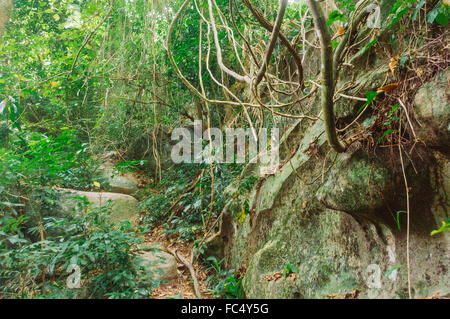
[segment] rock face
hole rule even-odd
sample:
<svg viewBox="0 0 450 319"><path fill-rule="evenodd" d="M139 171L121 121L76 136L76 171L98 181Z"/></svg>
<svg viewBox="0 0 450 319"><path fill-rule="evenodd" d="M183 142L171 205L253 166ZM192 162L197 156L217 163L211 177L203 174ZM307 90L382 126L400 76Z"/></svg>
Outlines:
<svg viewBox="0 0 450 319"><path fill-rule="evenodd" d="M302 137L298 149L291 159L281 169L279 173L260 179L250 194L240 196L223 213L219 234L210 242L211 251L223 257L228 268L246 270L242 285L247 298L326 298L328 294L346 293L358 289L362 298L408 298L406 247L406 213L396 213L406 210L406 191L399 161L393 166L388 159L393 155L381 149L372 157L356 145L343 154L330 153L328 160L323 164L329 149L321 120L312 125L302 127L299 134L296 129L291 130ZM450 294L450 282L448 274L450 266L450 235L447 231L431 237L430 232L440 227L442 221L450 217L450 155L445 137L448 132L450 110L448 100L448 70L434 77L433 82L422 87L415 100L419 121L427 122L436 134L425 134L431 144L434 140L433 149L420 145L405 163L410 195L410 251L412 298L430 296L439 291L441 296ZM269 275L282 271L287 262L298 269L296 278L267 279ZM248 196L250 212L241 224L236 217ZM230 185L228 192L236 189L236 185ZM422 123L422 128L427 130L429 126Z"/></svg>
<svg viewBox="0 0 450 319"><path fill-rule="evenodd" d="M141 256L142 258L141 266L145 267L148 271L147 272L153 280L171 280L177 278L178 275L177 270L177 263L175 258L171 255L162 251L154 250L144 252Z"/></svg>
<svg viewBox="0 0 450 319"><path fill-rule="evenodd" d="M111 200L111 219L116 222L125 221L123 220L134 222L137 220L139 214L138 205L138 201L133 197L128 195L122 194L103 192L89 192L67 189L59 189L60 197L58 203L62 215L72 214L74 209L78 214L77 210L78 200L73 197L84 197L95 207L99 207L105 205Z"/></svg>
<svg viewBox="0 0 450 319"><path fill-rule="evenodd" d="M450 70L448 70L438 73L432 81L425 84L420 88L415 97L415 110L420 124L415 125L419 139L424 142L427 146L449 151L450 147Z"/></svg>

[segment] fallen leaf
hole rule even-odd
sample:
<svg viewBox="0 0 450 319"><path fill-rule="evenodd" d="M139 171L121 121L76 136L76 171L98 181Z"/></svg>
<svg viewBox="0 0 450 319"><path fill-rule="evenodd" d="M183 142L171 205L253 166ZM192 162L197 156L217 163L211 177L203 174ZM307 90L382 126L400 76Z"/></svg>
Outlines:
<svg viewBox="0 0 450 319"><path fill-rule="evenodd" d="M397 88L399 84L396 82L392 83L391 83L387 85L380 87L377 89L377 93L386 92L392 91L393 90Z"/></svg>
<svg viewBox="0 0 450 319"><path fill-rule="evenodd" d="M356 287L352 292L348 293L345 294L344 299L357 299L359 295L359 291Z"/></svg>
<svg viewBox="0 0 450 319"><path fill-rule="evenodd" d="M424 72L422 68L417 68L416 71L417 74L420 78L424 73Z"/></svg>
<svg viewBox="0 0 450 319"><path fill-rule="evenodd" d="M267 281L276 281L280 279L281 277L282 279L282 272L276 272L276 273L269 275L263 277L264 280Z"/></svg>
<svg viewBox="0 0 450 319"><path fill-rule="evenodd" d="M400 57L396 56L390 59L389 67L393 76L395 76L395 69L397 65L399 58Z"/></svg>

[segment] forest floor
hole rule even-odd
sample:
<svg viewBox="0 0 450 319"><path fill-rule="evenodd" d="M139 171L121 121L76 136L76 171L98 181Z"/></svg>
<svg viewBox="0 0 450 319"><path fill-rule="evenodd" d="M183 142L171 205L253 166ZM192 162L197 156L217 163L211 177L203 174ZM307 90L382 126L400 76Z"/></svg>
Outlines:
<svg viewBox="0 0 450 319"><path fill-rule="evenodd" d="M152 298L161 299L171 298L190 299L196 298L193 286L193 282L188 269L183 264L178 264L178 277L170 281L161 283L160 286L153 291ZM189 261L192 248L192 243L190 242L172 240L168 240L165 235L161 226L146 235L146 245L153 245L158 244L177 252L177 254L183 257ZM204 299L211 299L214 297L209 292L208 286L206 282L208 275L207 271L204 266L196 264L194 266L202 295Z"/></svg>
<svg viewBox="0 0 450 319"><path fill-rule="evenodd" d="M178 263L178 278L169 281L161 282L160 286L153 291L151 298L162 299L172 298L183 299L193 299L197 298L194 291L193 281L189 271L185 265ZM190 261L193 241L184 241L173 239L169 239L165 236L163 225L155 228L150 232L145 235L145 246L149 246L158 245L167 248L175 252L186 260ZM197 262L193 264L199 285L199 288L202 295L203 299L213 299L214 297L210 290L206 281L210 274L209 274L206 267ZM155 191L153 188L146 188L147 185L153 184L153 179L138 171L127 173L133 180L137 182L140 191L149 194ZM113 165L117 165L117 161L113 161Z"/></svg>

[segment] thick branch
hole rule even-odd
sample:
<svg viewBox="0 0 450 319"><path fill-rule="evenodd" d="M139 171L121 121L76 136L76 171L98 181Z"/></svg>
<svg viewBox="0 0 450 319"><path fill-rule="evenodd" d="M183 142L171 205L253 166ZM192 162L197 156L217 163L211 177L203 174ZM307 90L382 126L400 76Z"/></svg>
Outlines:
<svg viewBox="0 0 450 319"><path fill-rule="evenodd" d="M279 7L278 11L277 16L273 30L269 40L269 44L268 44L263 62L259 71L256 78L255 85L256 87L260 83L266 72L267 66L270 62L271 57L279 34L281 26L284 16L287 5L288 0L279 0Z"/></svg>
<svg viewBox="0 0 450 319"><path fill-rule="evenodd" d="M334 83L336 83L338 79L339 66L341 62L342 58L342 54L346 46L352 35L357 28L361 21L365 18L370 14L370 10L366 10L364 6L363 9L355 18L353 18L348 30L344 35L342 39L336 49L334 53L333 60L333 71ZM363 6L366 3L362 3ZM358 7L361 8L361 6Z"/></svg>
<svg viewBox="0 0 450 319"><path fill-rule="evenodd" d="M189 270L194 286L194 290L195 294L198 299L203 299L197 277L196 276L195 270L193 267L194 251L191 252L191 262L189 262L183 257L179 255L178 254L176 250L174 251L170 249L166 246L163 250L170 254L174 256L178 262L182 263Z"/></svg>
<svg viewBox="0 0 450 319"><path fill-rule="evenodd" d="M231 70L224 65L222 58L222 53L218 36L218 34L217 30L213 13L213 6L211 0L208 0L209 13L211 26L212 28L214 40L216 48L216 53L217 61L222 71L236 79L237 81L244 82L250 84L251 82L250 78L247 76L243 76Z"/></svg>
<svg viewBox="0 0 450 319"><path fill-rule="evenodd" d="M297 52L283 33L280 31L278 36L283 44L285 45L287 49L293 57L296 64L298 70L299 82L302 88L304 87L303 70L301 59ZM264 16L258 9L251 4L249 0L242 0L243 4L250 10L261 26L267 30L267 31L272 32L274 27Z"/></svg>
<svg viewBox="0 0 450 319"><path fill-rule="evenodd" d="M334 111L333 109L334 105L333 99L334 95L333 59L333 52L331 42L331 38L322 9L319 6L317 0L308 0L308 5L313 16L315 28L321 44L321 58L322 62L321 69L322 84L321 93L322 91L321 101L326 133L329 144L336 152L344 152L347 148L339 139L336 131Z"/></svg>
<svg viewBox="0 0 450 319"><path fill-rule="evenodd" d="M169 59L175 71L178 76L187 87L198 97L202 100L209 103L216 104L239 106L244 106L255 107L259 105L254 104L238 102L231 101L215 100L210 99L205 95L204 95L187 80L176 63L173 56L172 47L172 35L174 27L183 12L191 0L185 0L180 8L175 15L168 29L166 46Z"/></svg>

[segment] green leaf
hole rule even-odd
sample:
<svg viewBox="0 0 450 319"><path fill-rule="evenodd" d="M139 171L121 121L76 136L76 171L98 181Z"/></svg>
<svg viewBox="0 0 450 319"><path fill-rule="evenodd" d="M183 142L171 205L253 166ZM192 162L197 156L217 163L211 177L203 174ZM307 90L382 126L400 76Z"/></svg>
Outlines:
<svg viewBox="0 0 450 319"><path fill-rule="evenodd" d="M409 11L410 8L408 7L406 7L402 9L396 16L392 21L390 25L390 28L392 28L403 16L407 11Z"/></svg>
<svg viewBox="0 0 450 319"><path fill-rule="evenodd" d="M385 136L395 131L392 129L388 129L390 130L385 131L382 136L378 139L377 144L379 144Z"/></svg>
<svg viewBox="0 0 450 319"><path fill-rule="evenodd" d="M405 54L400 58L399 62L400 60L400 64L403 68L405 65L405 64L409 57L409 52Z"/></svg>
<svg viewBox="0 0 450 319"><path fill-rule="evenodd" d="M283 277L286 278L289 274L293 273L297 273L298 271L298 269L294 266L292 266L289 262L285 264L283 271Z"/></svg>
<svg viewBox="0 0 450 319"><path fill-rule="evenodd" d="M366 91L366 96L367 102L358 110L358 114L377 97L378 93L375 91Z"/></svg>
<svg viewBox="0 0 450 319"><path fill-rule="evenodd" d="M365 48L361 54L362 55L364 55L367 51L368 50L374 45L378 42L378 38L375 38L375 39L368 43Z"/></svg>
<svg viewBox="0 0 450 319"><path fill-rule="evenodd" d="M437 16L435 20L437 23L443 26L447 26L449 20L449 16L445 14L442 12L440 12Z"/></svg>
<svg viewBox="0 0 450 319"><path fill-rule="evenodd" d="M336 49L339 44L340 43L336 40L332 40L332 44L331 42L332 46L333 47L331 48Z"/></svg>
<svg viewBox="0 0 450 319"><path fill-rule="evenodd" d="M336 11L331 12L328 19L327 24L329 26L330 26L336 21L340 21L345 22L345 19L344 15L339 12L340 11L334 10Z"/></svg>
<svg viewBox="0 0 450 319"><path fill-rule="evenodd" d="M414 11L411 19L414 21L416 21L417 15L420 10L425 3L425 0L421 0L416 7Z"/></svg>
<svg viewBox="0 0 450 319"><path fill-rule="evenodd" d="M389 112L388 117L391 117L394 112L399 108L399 104L395 104L395 106L394 104Z"/></svg>
<svg viewBox="0 0 450 319"><path fill-rule="evenodd" d="M400 269L404 267L404 265L399 265L395 266L389 269L385 272L384 277L386 277L386 278L390 276L392 272L393 273L396 270Z"/></svg>
<svg viewBox="0 0 450 319"><path fill-rule="evenodd" d="M407 215L407 211L397 211L397 224L399 231L400 229L400 224L399 217L400 213L406 213Z"/></svg>
<svg viewBox="0 0 450 319"><path fill-rule="evenodd" d="M436 18L441 12L442 1L440 1L436 6L436 7L432 9L429 13L427 17L427 22L431 24L432 23L434 22Z"/></svg>
<svg viewBox="0 0 450 319"><path fill-rule="evenodd" d="M444 231L449 231L450 229L450 218L449 218L444 221L442 221L442 225L439 229L431 231L431 236L433 236Z"/></svg>

